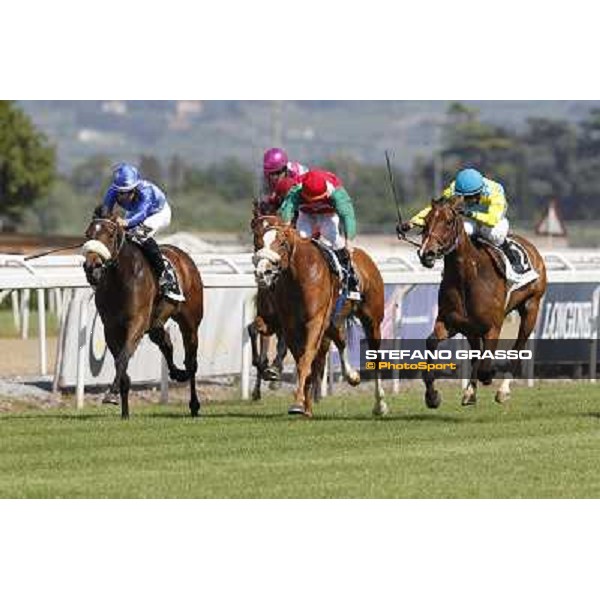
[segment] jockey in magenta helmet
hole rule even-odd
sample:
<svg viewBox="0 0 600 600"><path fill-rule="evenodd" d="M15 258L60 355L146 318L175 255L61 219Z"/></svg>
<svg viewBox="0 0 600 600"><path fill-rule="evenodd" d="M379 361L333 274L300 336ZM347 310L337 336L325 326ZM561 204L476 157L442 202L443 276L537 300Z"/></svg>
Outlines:
<svg viewBox="0 0 600 600"><path fill-rule="evenodd" d="M284 149L278 148L271 148L264 153L263 162L263 170L265 175L272 174L282 171L288 167L288 156Z"/></svg>
<svg viewBox="0 0 600 600"><path fill-rule="evenodd" d="M304 174L308 172L308 168L297 162L289 161L288 154L284 149L274 147L265 151L263 158L263 196L260 203L261 211L265 214L270 214L278 209L284 195L277 191L278 182L283 179L290 179L299 184L299 178Z"/></svg>

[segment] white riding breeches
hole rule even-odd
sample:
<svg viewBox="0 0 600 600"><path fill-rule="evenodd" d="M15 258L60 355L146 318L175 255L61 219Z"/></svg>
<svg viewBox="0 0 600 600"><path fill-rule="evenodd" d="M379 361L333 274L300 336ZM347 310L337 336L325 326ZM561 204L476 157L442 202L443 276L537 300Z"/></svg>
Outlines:
<svg viewBox="0 0 600 600"><path fill-rule="evenodd" d="M299 214L296 227L301 237L306 238L316 237L317 232L320 232L320 239L335 250L339 250L345 246L345 238L341 235L339 227L339 217L336 213L330 214L312 214L300 211Z"/></svg>
<svg viewBox="0 0 600 600"><path fill-rule="evenodd" d="M496 226L492 227L486 226L471 219L465 219L464 222L465 231L469 237L477 236L482 237L496 246L501 246L505 240L509 230L509 221L504 217Z"/></svg>
<svg viewBox="0 0 600 600"><path fill-rule="evenodd" d="M160 231L166 228L170 225L172 216L171 209L168 203L166 202L162 209L158 212L146 218L146 219L142 224L151 230L147 233L147 237L153 237Z"/></svg>

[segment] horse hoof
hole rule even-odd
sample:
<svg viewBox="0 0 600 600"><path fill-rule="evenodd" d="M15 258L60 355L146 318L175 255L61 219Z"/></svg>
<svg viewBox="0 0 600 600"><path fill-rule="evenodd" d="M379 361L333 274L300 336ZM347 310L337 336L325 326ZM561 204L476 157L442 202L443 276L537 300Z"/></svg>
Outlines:
<svg viewBox="0 0 600 600"><path fill-rule="evenodd" d="M261 400L261 395L260 391L253 391L251 399L255 402Z"/></svg>
<svg viewBox="0 0 600 600"><path fill-rule="evenodd" d="M305 414L304 405L292 404L288 409L288 414L291 415L303 415Z"/></svg>
<svg viewBox="0 0 600 600"><path fill-rule="evenodd" d="M281 377L280 371L273 367L268 367L264 369L262 374L263 380L268 381L279 381Z"/></svg>
<svg viewBox="0 0 600 600"><path fill-rule="evenodd" d="M313 415L312 411L306 411L302 413L305 418L309 418L309 419L313 417Z"/></svg>
<svg viewBox="0 0 600 600"><path fill-rule="evenodd" d="M389 409L387 403L385 402L379 402L373 409L372 413L373 415L378 417L387 415L389 413Z"/></svg>
<svg viewBox="0 0 600 600"><path fill-rule="evenodd" d="M472 392L470 393L464 393L462 397L461 405L464 406L472 406L476 404L477 400L477 398L476 393Z"/></svg>
<svg viewBox="0 0 600 600"><path fill-rule="evenodd" d="M425 396L425 402L427 407L431 409L436 409L440 406L442 399L442 395L438 390L430 394L426 393Z"/></svg>
<svg viewBox="0 0 600 600"><path fill-rule="evenodd" d="M361 381L360 373L356 372L350 372L347 377L347 381L350 385L354 387L359 385Z"/></svg>
<svg viewBox="0 0 600 600"><path fill-rule="evenodd" d="M499 390L496 394L495 396L495 400L497 403L502 405L507 403L510 399L510 393L503 392Z"/></svg>
<svg viewBox="0 0 600 600"><path fill-rule="evenodd" d="M102 399L102 404L108 404L118 406L120 403L119 396L118 398L117 394L111 392L107 392Z"/></svg>

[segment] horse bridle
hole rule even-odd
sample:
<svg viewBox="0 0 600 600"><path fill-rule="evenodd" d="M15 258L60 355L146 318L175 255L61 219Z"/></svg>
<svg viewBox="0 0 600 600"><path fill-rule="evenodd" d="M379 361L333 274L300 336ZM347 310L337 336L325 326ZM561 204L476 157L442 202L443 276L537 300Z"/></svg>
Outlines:
<svg viewBox="0 0 600 600"><path fill-rule="evenodd" d="M438 246L442 249L436 254L435 259L438 259L454 251L458 245L460 230L459 232L460 223L458 216L461 214L453 205L448 205L454 216L453 226L454 230L453 243L447 248L443 248L442 240L439 235L428 232L426 239L431 238L438 243ZM421 246L422 248L425 244L424 242Z"/></svg>
<svg viewBox="0 0 600 600"><path fill-rule="evenodd" d="M277 269L273 274L273 283L275 282L281 270L281 260L283 257L279 252L263 246L263 247L255 251L253 259L254 267L256 268L261 260L266 260L275 266L277 264ZM276 239L277 239L281 248L287 252L288 262L291 258L295 248L291 246L287 236L283 235L283 241L280 240L280 234L284 233L280 226L276 225L270 225L262 230L262 237L264 242L264 236L270 231L276 231Z"/></svg>
<svg viewBox="0 0 600 600"><path fill-rule="evenodd" d="M110 219L102 218L96 218L92 220L92 224L100 222L110 224L114 229L114 233L116 233L113 252L111 252L111 257L103 262L101 267L102 271L118 263L118 257L124 244L126 237L126 232ZM119 241L119 229L121 229L121 235ZM90 240L94 240L96 238L90 238Z"/></svg>

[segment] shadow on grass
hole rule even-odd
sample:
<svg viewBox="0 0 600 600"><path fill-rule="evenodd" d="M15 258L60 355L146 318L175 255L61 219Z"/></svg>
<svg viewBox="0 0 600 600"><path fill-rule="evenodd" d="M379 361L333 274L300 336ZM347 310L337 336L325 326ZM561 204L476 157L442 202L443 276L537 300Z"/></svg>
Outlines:
<svg viewBox="0 0 600 600"><path fill-rule="evenodd" d="M111 413L106 412L104 413L88 413L82 414L70 413L66 414L48 413L15 413L2 415L1 420L46 420L69 421L84 421L101 419L114 417ZM113 415L116 417L120 419L120 415Z"/></svg>
<svg viewBox="0 0 600 600"><path fill-rule="evenodd" d="M291 422L295 421L302 422L397 422L424 422L463 423L467 421L458 416L438 414L426 414L388 415L384 417L375 417L369 414L359 415L346 415L336 414L314 415L312 419L306 419L301 416L289 415L283 412L258 413L256 414L233 410L216 413L201 413L198 419L212 420L219 419L244 419L258 421L272 421ZM152 413L140 416L141 418L160 419L187 419L194 420L187 414L176 413Z"/></svg>

